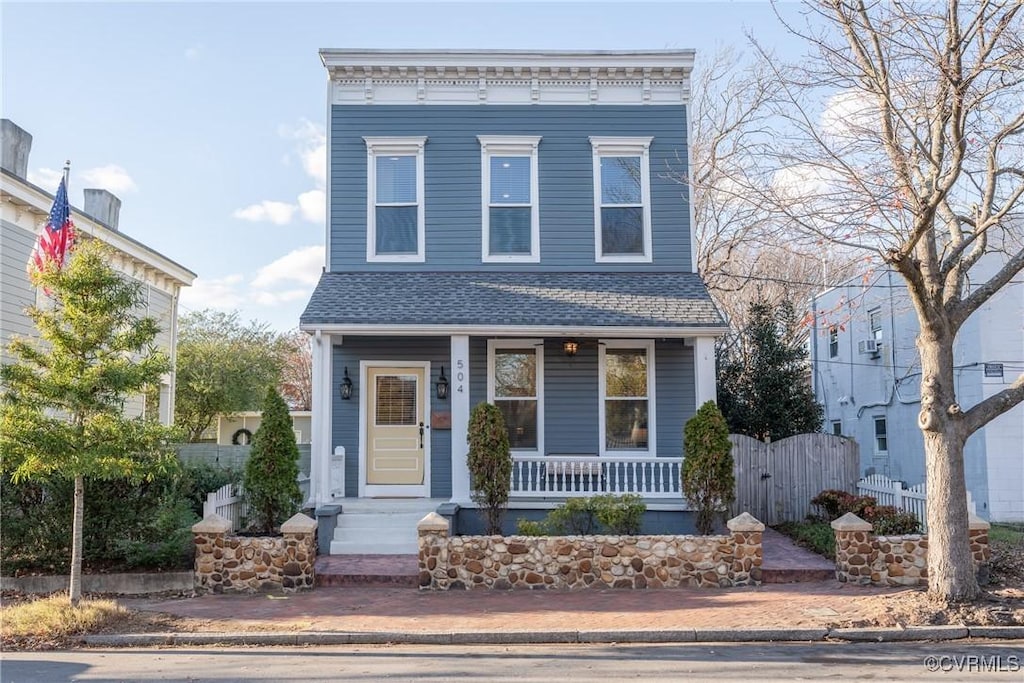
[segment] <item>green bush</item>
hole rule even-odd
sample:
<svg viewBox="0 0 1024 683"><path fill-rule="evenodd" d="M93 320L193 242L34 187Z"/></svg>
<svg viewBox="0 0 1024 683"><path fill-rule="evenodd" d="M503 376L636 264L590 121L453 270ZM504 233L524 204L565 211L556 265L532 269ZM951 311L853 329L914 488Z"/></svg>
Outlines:
<svg viewBox="0 0 1024 683"><path fill-rule="evenodd" d="M479 403L472 410L467 432L469 449L467 462L470 474L473 499L478 504L489 534L501 534L504 511L508 501L511 487L512 461L507 430L502 412L493 403Z"/></svg>
<svg viewBox="0 0 1024 683"><path fill-rule="evenodd" d="M822 491L810 502L822 510L824 521L829 522L851 512L872 525L874 535L903 535L919 533L921 528L920 520L911 512L900 510L892 506L879 506L875 497L855 495L845 491L832 489Z"/></svg>
<svg viewBox="0 0 1024 683"><path fill-rule="evenodd" d="M520 535L529 536L570 535L588 535L599 532L603 532L618 535L636 535L640 533L643 515L647 508L640 496L633 494L618 496L610 493L589 498L569 498L562 504L550 511L543 521L534 521L523 519L517 520L517 530Z"/></svg>
<svg viewBox="0 0 1024 683"><path fill-rule="evenodd" d="M794 539L798 544L807 548L830 559L835 559L835 534L829 523L819 520L809 520L804 522L785 522L774 527L780 532Z"/></svg>
<svg viewBox="0 0 1024 683"><path fill-rule="evenodd" d="M302 501L302 495L297 480L299 472L299 453L287 404L274 387L269 387L263 406L261 423L253 437L250 456L246 464L243 485L248 505L250 526L255 531L266 534L273 534L280 525L297 512Z"/></svg>
<svg viewBox="0 0 1024 683"><path fill-rule="evenodd" d="M618 535L636 535L640 533L643 515L646 510L646 506L641 497L635 494L629 494L618 496L611 494L605 494L591 499L596 520L611 533Z"/></svg>
<svg viewBox="0 0 1024 683"><path fill-rule="evenodd" d="M732 445L729 439L729 429L724 417L713 401L707 401L687 422L684 429L684 443L685 455L681 470L681 486L684 497L697 509L696 527L700 533L706 535L712 533L715 516L733 502L735 485L733 469Z"/></svg>
<svg viewBox="0 0 1024 683"><path fill-rule="evenodd" d="M537 537L550 535L544 521L529 520L524 518L517 519L517 534L523 536Z"/></svg>
<svg viewBox="0 0 1024 683"><path fill-rule="evenodd" d="M84 566L89 569L127 569L133 567L184 569L191 566L192 545L190 528L201 516L201 503L208 492L215 489L235 475L206 465L185 464L173 471L143 482L120 479L104 481L87 478L83 534ZM62 479L38 483L25 482L13 483L4 476L0 505L0 568L5 575L24 570L66 573L70 565L70 536L66 533L71 521L73 482Z"/></svg>

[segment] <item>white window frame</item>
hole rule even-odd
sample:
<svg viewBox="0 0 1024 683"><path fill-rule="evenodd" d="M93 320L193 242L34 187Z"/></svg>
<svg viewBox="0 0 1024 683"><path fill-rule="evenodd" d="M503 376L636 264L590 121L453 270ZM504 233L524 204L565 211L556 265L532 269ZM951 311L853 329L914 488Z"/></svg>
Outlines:
<svg viewBox="0 0 1024 683"><path fill-rule="evenodd" d="M608 339L610 340L599 340L598 351L599 399L598 408L599 454L603 457L630 455L657 457L657 449L655 363L655 340L646 340ZM648 448L644 450L639 449L629 450L617 449L609 451L606 447L606 424L605 403L608 398L606 394L606 349L644 349L647 355L647 390L648 412ZM625 399L634 397L611 397Z"/></svg>
<svg viewBox="0 0 1024 683"><path fill-rule="evenodd" d="M875 308L868 311L869 331L872 339L880 344L883 342L884 336L882 316L882 312L881 308Z"/></svg>
<svg viewBox="0 0 1024 683"><path fill-rule="evenodd" d="M888 441L890 437L888 433L888 429L887 416L883 415L875 415L872 419L872 427L873 449L876 456L887 456L888 452ZM886 449L879 449L879 435L877 430L877 426L880 421L884 424L885 428L884 436L886 443Z"/></svg>
<svg viewBox="0 0 1024 683"><path fill-rule="evenodd" d="M834 325L828 328L829 358L836 358L839 354L839 330L838 326Z"/></svg>
<svg viewBox="0 0 1024 683"><path fill-rule="evenodd" d="M594 206L595 263L652 263L652 239L650 183L650 160L649 147L654 137L589 136L593 154ZM634 254L604 255L602 251L602 227L601 220L602 198L601 157L639 156L641 160L640 167L641 172L642 232L643 254Z"/></svg>
<svg viewBox="0 0 1024 683"><path fill-rule="evenodd" d="M535 455L545 454L544 439L544 350L543 339L489 339L487 346L487 402L495 404L495 351L499 349L514 349L533 348L536 354L536 363L537 439L537 449L512 449L512 454Z"/></svg>
<svg viewBox="0 0 1024 683"><path fill-rule="evenodd" d="M481 148L482 224L482 263L540 263L539 185L538 153L541 136L521 136L477 135ZM489 253L490 242L489 238L490 194L491 185L490 162L492 156L505 156L530 157L530 174L531 246L529 254L503 254L493 255ZM525 204L502 204L498 206L525 207Z"/></svg>
<svg viewBox="0 0 1024 683"><path fill-rule="evenodd" d="M427 136L399 137L391 137L363 136L367 151L367 262L381 262L385 263L404 262L425 263L425 253L424 150ZM376 254L376 209L378 205L376 199L376 157L385 155L416 156L417 230L417 252L413 254Z"/></svg>

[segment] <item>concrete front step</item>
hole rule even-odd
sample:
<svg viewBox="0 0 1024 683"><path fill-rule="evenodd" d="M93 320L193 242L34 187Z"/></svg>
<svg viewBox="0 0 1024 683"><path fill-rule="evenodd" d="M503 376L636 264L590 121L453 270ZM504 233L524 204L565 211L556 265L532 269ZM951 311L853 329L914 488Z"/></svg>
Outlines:
<svg viewBox="0 0 1024 683"><path fill-rule="evenodd" d="M437 508L437 501L427 500L389 500L360 499L343 503L343 513L338 516L334 536L329 548L330 555L414 555L418 553L417 523L427 514Z"/></svg>
<svg viewBox="0 0 1024 683"><path fill-rule="evenodd" d="M369 538L365 540L333 540L330 545L330 552L331 556L356 555L405 555L418 553L418 541L386 540Z"/></svg>

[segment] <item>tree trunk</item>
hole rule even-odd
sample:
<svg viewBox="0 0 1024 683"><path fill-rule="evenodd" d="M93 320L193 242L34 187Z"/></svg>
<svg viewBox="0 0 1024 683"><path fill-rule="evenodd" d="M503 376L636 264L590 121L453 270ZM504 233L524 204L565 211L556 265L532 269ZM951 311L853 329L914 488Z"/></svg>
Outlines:
<svg viewBox="0 0 1024 683"><path fill-rule="evenodd" d="M77 606L81 598L81 582L83 539L84 500L84 478L80 475L75 477L74 486L73 536L70 574L69 597L72 606Z"/></svg>
<svg viewBox="0 0 1024 683"><path fill-rule="evenodd" d="M945 603L968 602L977 598L979 591L969 543L969 527L963 454L966 437L962 423L962 413L955 399L952 342L951 335L936 334L934 330L923 329L918 341L922 367L921 409L919 424L924 436L927 482L928 554L928 590L930 598Z"/></svg>

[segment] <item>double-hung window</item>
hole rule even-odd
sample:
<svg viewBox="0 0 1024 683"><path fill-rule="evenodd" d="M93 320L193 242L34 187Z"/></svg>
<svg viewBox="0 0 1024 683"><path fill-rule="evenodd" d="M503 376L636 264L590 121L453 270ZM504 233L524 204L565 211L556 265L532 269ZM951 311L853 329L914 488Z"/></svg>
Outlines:
<svg viewBox="0 0 1024 683"><path fill-rule="evenodd" d="M477 137L481 147L482 181L482 262L540 262L540 240L538 198L538 148L541 136L482 136Z"/></svg>
<svg viewBox="0 0 1024 683"><path fill-rule="evenodd" d="M828 331L829 339L829 357L834 358L838 356L839 348L839 331L837 326L831 326Z"/></svg>
<svg viewBox="0 0 1024 683"><path fill-rule="evenodd" d="M608 137L590 136L593 151L595 222L595 258L597 262L651 262L652 256L649 150L652 137Z"/></svg>
<svg viewBox="0 0 1024 683"><path fill-rule="evenodd" d="M869 321L871 337L879 346L882 342L883 338L882 317L882 313L881 309L876 309L869 311Z"/></svg>
<svg viewBox="0 0 1024 683"><path fill-rule="evenodd" d="M424 192L424 147L427 137L364 137L368 153L367 232L367 262L421 262L425 261Z"/></svg>
<svg viewBox="0 0 1024 683"><path fill-rule="evenodd" d="M628 451L655 455L655 445L650 439L655 433L654 341L605 340L599 347L599 389L601 404L599 410L599 428L601 432L601 454L616 451Z"/></svg>
<svg viewBox="0 0 1024 683"><path fill-rule="evenodd" d="M882 416L873 417L875 438L875 454L887 454L888 450L887 419Z"/></svg>
<svg viewBox="0 0 1024 683"><path fill-rule="evenodd" d="M494 403L504 415L511 451L535 453L543 453L543 340L488 340L488 401Z"/></svg>

